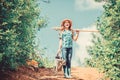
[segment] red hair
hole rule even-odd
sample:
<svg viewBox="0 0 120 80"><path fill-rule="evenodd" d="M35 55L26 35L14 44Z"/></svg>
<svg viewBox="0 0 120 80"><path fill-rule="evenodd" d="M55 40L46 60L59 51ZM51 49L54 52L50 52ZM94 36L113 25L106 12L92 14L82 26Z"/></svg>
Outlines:
<svg viewBox="0 0 120 80"><path fill-rule="evenodd" d="M61 27L64 27L65 22L68 21L70 25L69 27L70 31L72 26L72 21L69 19L64 19L61 24Z"/></svg>

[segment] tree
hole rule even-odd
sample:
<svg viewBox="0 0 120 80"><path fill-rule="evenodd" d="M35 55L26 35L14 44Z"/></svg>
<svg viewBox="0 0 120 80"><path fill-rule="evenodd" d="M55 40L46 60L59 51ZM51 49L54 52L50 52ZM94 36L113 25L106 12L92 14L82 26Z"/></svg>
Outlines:
<svg viewBox="0 0 120 80"><path fill-rule="evenodd" d="M105 11L104 12L101 17L99 17L98 21L98 25L97 27L100 32L100 33L99 37L98 35L94 35L93 37L94 39L92 40L93 44L93 46L90 46L88 50L89 55L90 53L91 58L87 60L87 63L91 66L99 68L99 69L107 75L105 76L110 78L110 80L120 80L120 46L119 48L120 42L120 0L107 0L107 3L103 6Z"/></svg>
<svg viewBox="0 0 120 80"><path fill-rule="evenodd" d="M40 11L39 7L37 3L37 0L0 0L0 65L1 69L15 69L17 66L22 65L25 63L26 59L28 59L30 54L34 53L34 40L36 29L39 27L44 27L44 26L40 24L44 24L44 22L40 23L40 21L38 26L38 20L39 22L41 18L42 21L44 21L40 16Z"/></svg>

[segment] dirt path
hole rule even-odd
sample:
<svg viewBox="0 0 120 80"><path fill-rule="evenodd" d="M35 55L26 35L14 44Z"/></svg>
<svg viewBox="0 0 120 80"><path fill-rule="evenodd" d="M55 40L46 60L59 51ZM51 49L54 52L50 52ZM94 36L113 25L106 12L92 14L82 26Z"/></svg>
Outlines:
<svg viewBox="0 0 120 80"><path fill-rule="evenodd" d="M72 77L73 78L69 79L64 78L63 73L64 72L60 72L55 76L51 75L53 76L44 76L39 79L44 80L100 80L101 79L103 75L98 72L97 69L93 68L84 68L78 67L74 67L73 69L72 67L71 75L72 73Z"/></svg>
<svg viewBox="0 0 120 80"><path fill-rule="evenodd" d="M92 68L76 67L72 68L71 73L72 74L72 78L70 79L68 79L64 78L63 73L62 71L57 73L55 76L55 74L53 70L54 69L41 68L40 67L38 72L36 72L30 69L25 67L22 67L20 68L16 71L12 72L10 71L4 72L0 72L0 80L101 80L101 78L103 75L98 72L97 70L98 69Z"/></svg>

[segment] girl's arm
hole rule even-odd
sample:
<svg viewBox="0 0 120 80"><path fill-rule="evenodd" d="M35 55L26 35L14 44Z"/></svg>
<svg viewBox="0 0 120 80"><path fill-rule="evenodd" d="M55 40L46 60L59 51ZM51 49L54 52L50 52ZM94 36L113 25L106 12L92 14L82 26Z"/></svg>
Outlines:
<svg viewBox="0 0 120 80"><path fill-rule="evenodd" d="M58 57L61 51L62 45L62 39L59 39L59 46L57 51L57 55Z"/></svg>
<svg viewBox="0 0 120 80"><path fill-rule="evenodd" d="M59 34L59 44L57 54L58 57L61 51L62 45L62 31L60 31Z"/></svg>
<svg viewBox="0 0 120 80"><path fill-rule="evenodd" d="M79 36L79 32L81 31L77 30L76 31L76 35L74 37L74 32L72 30L73 37L72 37L75 42L77 40Z"/></svg>

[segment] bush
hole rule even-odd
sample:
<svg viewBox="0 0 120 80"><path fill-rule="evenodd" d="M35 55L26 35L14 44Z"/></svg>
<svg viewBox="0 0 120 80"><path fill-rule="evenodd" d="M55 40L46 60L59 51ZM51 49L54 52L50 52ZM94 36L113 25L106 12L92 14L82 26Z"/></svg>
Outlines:
<svg viewBox="0 0 120 80"><path fill-rule="evenodd" d="M99 26L97 26L98 30L100 31L100 35L99 36L97 35L93 37L93 46L89 47L88 51L91 57L91 58L87 60L87 62L90 66L99 68L101 72L104 72L106 77L109 77L110 79L111 80L120 80L120 46L119 48L120 42L120 0L107 0L110 1L106 4L104 6L105 11L104 11L103 15L99 18L98 22Z"/></svg>
<svg viewBox="0 0 120 80"><path fill-rule="evenodd" d="M26 61L26 59L28 59L30 54L33 53L34 53L34 41L36 29L38 29L39 25L37 25L37 21L40 19L39 15L40 13L39 6L37 6L37 0L0 0L0 65L1 69L12 69L12 70L17 68L17 66L24 65Z"/></svg>

